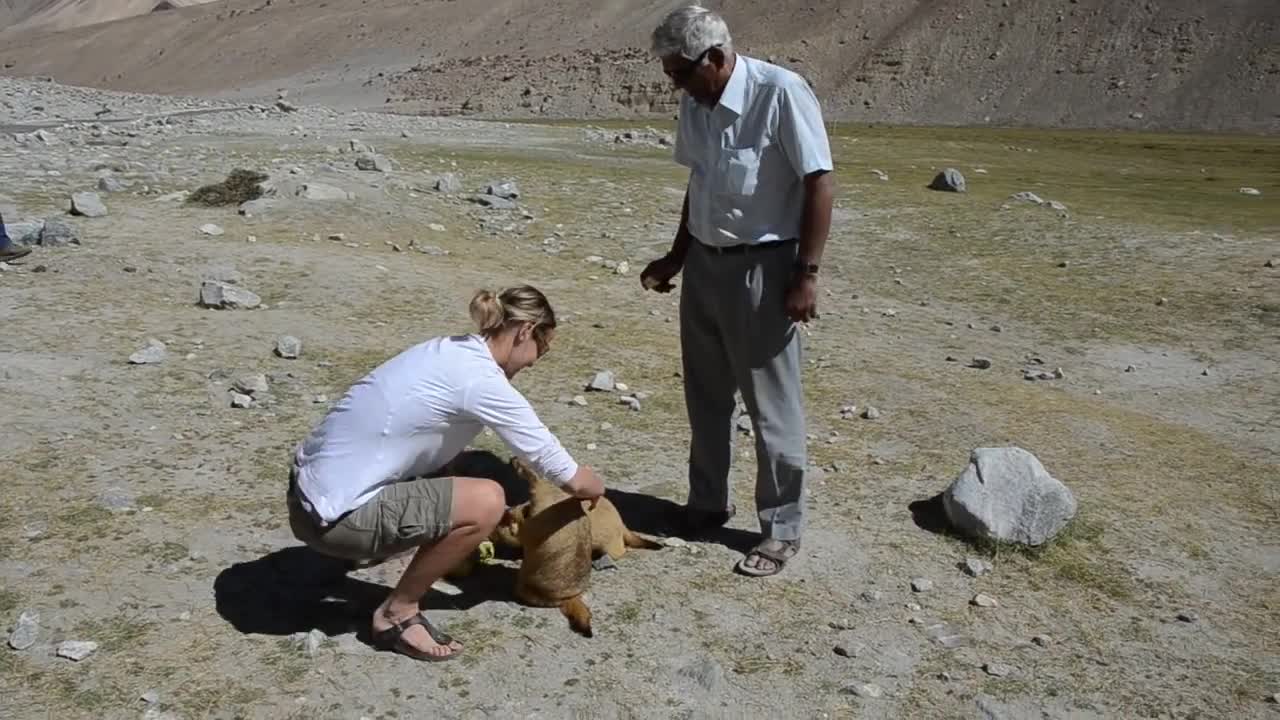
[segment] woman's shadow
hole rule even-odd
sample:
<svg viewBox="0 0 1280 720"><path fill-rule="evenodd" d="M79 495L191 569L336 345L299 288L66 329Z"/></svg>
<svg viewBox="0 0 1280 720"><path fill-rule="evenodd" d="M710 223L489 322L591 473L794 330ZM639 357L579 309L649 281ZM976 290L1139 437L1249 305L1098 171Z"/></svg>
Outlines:
<svg viewBox="0 0 1280 720"><path fill-rule="evenodd" d="M356 631L358 640L368 642L370 618L392 588L348 575L356 567L347 561L323 555L301 544L276 550L256 559L235 564L223 570L214 581L215 607L220 616L242 633L286 636L317 629L330 636ZM466 609L490 601L512 603L514 599L515 569L504 564L480 565L467 577L447 580L461 591L457 596L431 591L421 601L424 608ZM678 516L683 507L671 501L640 493L611 490L607 494L630 529L650 536L679 535ZM505 460L488 451L463 452L452 467L455 474L492 479L503 487L509 506L528 500L528 489ZM754 533L723 527L699 537L745 553L757 539ZM498 556L513 560L518 554L503 550Z"/></svg>

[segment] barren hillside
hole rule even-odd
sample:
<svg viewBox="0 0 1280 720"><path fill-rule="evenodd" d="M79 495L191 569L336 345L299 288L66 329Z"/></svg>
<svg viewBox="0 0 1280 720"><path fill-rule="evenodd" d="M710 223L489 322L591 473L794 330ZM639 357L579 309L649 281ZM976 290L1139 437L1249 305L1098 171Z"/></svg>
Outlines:
<svg viewBox="0 0 1280 720"><path fill-rule="evenodd" d="M32 31L53 32L114 21L146 14L165 4L169 9L179 8L213 2L218 0L4 0L0 5L0 27L5 32L27 32Z"/></svg>
<svg viewBox="0 0 1280 720"><path fill-rule="evenodd" d="M1280 122L1280 5L1273 0L1222 0L1210 10L1197 0L1146 2L1103 0L1013 0L977 2L829 0L795 3L735 0L711 3L728 17L741 50L795 67L812 80L833 119L928 124L1008 124L1277 132ZM669 114L670 95L644 50L649 29L677 1L503 0L487 3L393 0L230 0L205 7L55 33L6 32L0 62L13 75L49 75L63 82L129 90L272 98L277 87L289 88L297 98L351 106L384 107L411 112L457 112L506 117L616 117Z"/></svg>

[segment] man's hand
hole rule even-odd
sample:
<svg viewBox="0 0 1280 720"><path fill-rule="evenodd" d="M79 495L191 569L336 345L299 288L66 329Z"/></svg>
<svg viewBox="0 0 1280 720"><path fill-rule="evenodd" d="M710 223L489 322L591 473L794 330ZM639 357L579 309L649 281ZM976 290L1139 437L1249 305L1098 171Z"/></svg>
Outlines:
<svg viewBox="0 0 1280 720"><path fill-rule="evenodd" d="M788 316L795 322L806 322L818 318L817 307L817 279L812 275L805 273L798 273L793 276L785 297L785 308Z"/></svg>
<svg viewBox="0 0 1280 720"><path fill-rule="evenodd" d="M650 289L662 293L670 292L675 286L670 281L681 271L683 263L673 255L668 254L648 264L640 275L642 285L646 290Z"/></svg>
<svg viewBox="0 0 1280 720"><path fill-rule="evenodd" d="M576 498L589 500L589 508L594 509L599 498L604 495L605 489L602 479L588 466L580 466L578 470L566 485L564 489Z"/></svg>

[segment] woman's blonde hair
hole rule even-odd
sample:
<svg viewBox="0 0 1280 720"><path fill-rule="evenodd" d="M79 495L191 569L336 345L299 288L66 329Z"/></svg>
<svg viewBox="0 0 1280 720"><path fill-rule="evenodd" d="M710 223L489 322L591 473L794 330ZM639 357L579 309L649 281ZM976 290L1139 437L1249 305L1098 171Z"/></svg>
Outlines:
<svg viewBox="0 0 1280 720"><path fill-rule="evenodd" d="M494 335L510 324L533 322L535 332L541 333L556 326L555 314L545 295L529 284L505 289L496 294L488 290L477 290L470 303L469 312L479 331L485 338Z"/></svg>

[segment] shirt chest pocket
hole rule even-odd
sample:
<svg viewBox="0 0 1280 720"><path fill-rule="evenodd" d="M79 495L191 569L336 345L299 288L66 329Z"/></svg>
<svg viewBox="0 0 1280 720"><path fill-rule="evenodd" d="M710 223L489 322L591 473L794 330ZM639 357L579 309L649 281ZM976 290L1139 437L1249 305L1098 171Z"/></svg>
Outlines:
<svg viewBox="0 0 1280 720"><path fill-rule="evenodd" d="M717 184L721 193L729 195L753 195L759 182L760 160L760 151L753 146L743 148L723 148L720 153Z"/></svg>

